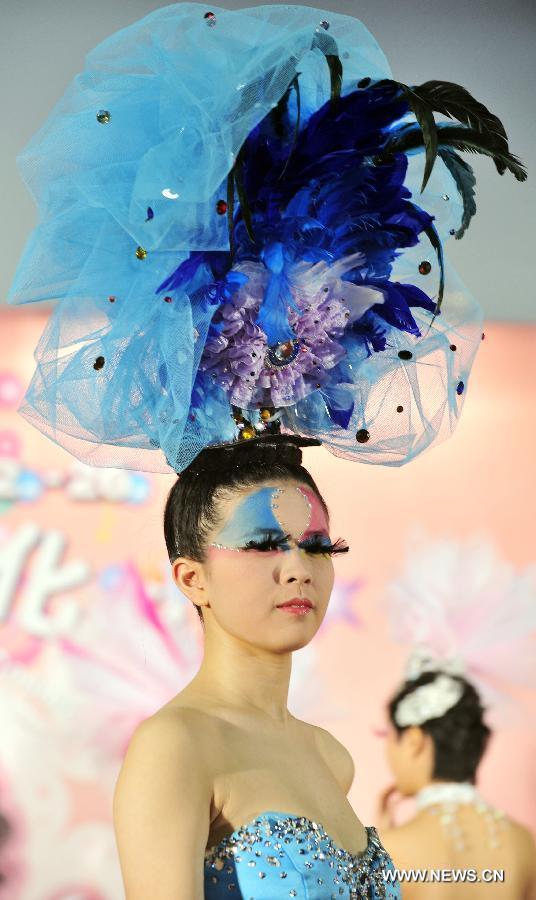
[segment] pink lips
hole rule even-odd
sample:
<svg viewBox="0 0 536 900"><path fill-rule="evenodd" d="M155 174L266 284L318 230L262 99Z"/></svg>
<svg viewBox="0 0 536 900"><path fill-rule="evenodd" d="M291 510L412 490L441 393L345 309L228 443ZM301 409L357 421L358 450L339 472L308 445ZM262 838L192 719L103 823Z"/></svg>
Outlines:
<svg viewBox="0 0 536 900"><path fill-rule="evenodd" d="M294 598L284 603L277 606L278 609L282 609L294 615L306 615L313 607L311 601L306 598Z"/></svg>
<svg viewBox="0 0 536 900"><path fill-rule="evenodd" d="M313 603L307 598L301 597L297 597L278 605L278 608L285 608L291 606L304 606L308 608L313 608Z"/></svg>

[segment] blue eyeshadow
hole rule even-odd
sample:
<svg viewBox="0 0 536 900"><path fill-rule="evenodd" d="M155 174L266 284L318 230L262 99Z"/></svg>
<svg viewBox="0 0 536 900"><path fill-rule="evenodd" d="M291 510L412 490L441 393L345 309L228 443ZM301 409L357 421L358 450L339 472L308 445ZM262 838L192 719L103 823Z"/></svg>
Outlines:
<svg viewBox="0 0 536 900"><path fill-rule="evenodd" d="M244 546L247 542L257 537L264 538L269 533L279 538L284 535L279 522L275 517L272 507L273 495L279 489L272 487L264 487L245 498L239 503L234 512L217 537L217 544L233 548Z"/></svg>

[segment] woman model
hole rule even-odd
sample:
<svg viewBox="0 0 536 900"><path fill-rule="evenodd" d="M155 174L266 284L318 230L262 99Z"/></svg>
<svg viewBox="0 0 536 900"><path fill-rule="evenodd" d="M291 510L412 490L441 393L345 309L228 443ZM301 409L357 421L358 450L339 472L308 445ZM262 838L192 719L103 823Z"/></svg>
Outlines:
<svg viewBox="0 0 536 900"><path fill-rule="evenodd" d="M386 750L395 784L382 795L381 834L399 869L427 871L426 882L409 881L402 884L402 896L410 898L444 898L496 896L510 900L533 900L536 896L536 848L530 831L488 803L476 787L479 766L492 733L485 719L494 712L498 724L507 684L534 684L533 638L536 628L536 608L534 602L534 573L516 574L498 560L490 546L478 540L464 546L445 542L429 542L409 563L406 573L393 587L391 614L395 637L415 640L407 665L406 678L388 704L389 725ZM403 824L395 825L393 814L397 796L414 797L416 814ZM431 871L458 872L457 880L430 883Z"/></svg>
<svg viewBox="0 0 536 900"><path fill-rule="evenodd" d="M299 465L301 454L296 445L263 443L242 453L207 450L182 475L170 493L165 515L165 535L175 579L182 592L195 604L203 622L205 651L202 666L190 684L137 730L125 758L114 800L115 825L127 897L189 898L252 897L397 897L397 886L384 881L390 862L373 828L364 829L346 799L353 777L354 766L349 752L327 732L293 717L286 706L293 651L306 646L316 633L326 612L334 579L333 556L349 549L344 542L331 540L326 505L309 473Z"/></svg>
<svg viewBox="0 0 536 900"><path fill-rule="evenodd" d="M410 899L430 897L447 898L498 896L510 900L534 900L536 896L536 848L530 831L484 801L475 785L478 767L490 732L483 720L483 710L476 689L462 677L455 678L461 692L456 704L443 715L429 716L424 722L417 716L402 719L400 711L404 701L423 688L435 688L442 675L440 670L404 684L389 704L390 726L387 742L387 754L398 793L415 798L416 814L410 821L397 827L392 824L387 808L393 788L384 797L386 809L381 837L400 870L444 870L465 872L465 881L431 883L429 873L427 883L404 882L401 895ZM476 876L481 883L473 883Z"/></svg>
<svg viewBox="0 0 536 900"><path fill-rule="evenodd" d="M176 582L202 613L206 639L205 660L192 684L135 732L115 797L116 828L128 900L198 900L202 897L307 898L397 896L388 880L390 864L374 832L360 825L346 799L354 768L346 751L327 733L294 719L285 708L292 651L311 640L325 613L333 578L331 556L345 547L331 542L325 505L300 461L299 446L321 442L336 455L371 463L400 466L452 432L462 410L470 369L482 336L481 310L446 270L442 240L463 235L475 211L473 173L458 151L470 150L490 156L498 171L525 180L524 166L510 152L502 123L461 86L435 81L412 88L391 79L385 58L371 35L355 18L302 6L273 5L230 11L182 2L162 9L108 39L88 55L86 66L19 160L28 184L41 206L41 218L21 261L11 293L11 302L59 299L36 352L37 368L21 412L42 431L89 464L181 474L166 509L166 537ZM452 121L435 123L434 112Z"/></svg>

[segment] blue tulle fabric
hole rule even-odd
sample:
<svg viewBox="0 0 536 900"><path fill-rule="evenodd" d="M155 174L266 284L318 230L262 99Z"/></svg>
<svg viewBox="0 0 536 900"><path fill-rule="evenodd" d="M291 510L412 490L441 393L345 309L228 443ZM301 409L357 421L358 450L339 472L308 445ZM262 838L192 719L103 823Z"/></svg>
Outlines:
<svg viewBox="0 0 536 900"><path fill-rule="evenodd" d="M36 351L36 369L21 411L33 424L86 463L159 472L182 471L205 446L238 438L237 408L256 432L262 434L268 412L284 431L320 438L331 453L364 462L401 465L452 433L461 412L472 362L481 337L481 310L446 264L446 292L440 314L434 316L440 273L430 234L444 242L460 225L462 209L453 178L440 158L422 195L422 154L380 156L394 127L412 119L406 104L392 93L385 56L364 26L353 17L301 6L264 6L234 11L183 2L159 10L107 39L87 56L86 66L19 158L21 172L40 209L40 218L21 259L10 295L10 302L58 301ZM341 98L331 103L330 61L338 55L343 67ZM240 156L243 162L231 196L228 191L228 175Z"/></svg>

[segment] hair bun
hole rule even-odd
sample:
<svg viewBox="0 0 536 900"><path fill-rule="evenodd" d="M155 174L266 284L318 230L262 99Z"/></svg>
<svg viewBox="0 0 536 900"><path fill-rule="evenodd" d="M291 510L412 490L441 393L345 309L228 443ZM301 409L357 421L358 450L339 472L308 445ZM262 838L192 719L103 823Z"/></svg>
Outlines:
<svg viewBox="0 0 536 900"><path fill-rule="evenodd" d="M198 475L205 472L218 471L225 469L247 467L251 462L260 460L269 463L280 463L284 465L295 466L301 465L302 459L302 447L309 446L320 446L321 442L317 439L289 434L262 435L244 441L215 445L205 448L181 474L187 473Z"/></svg>

